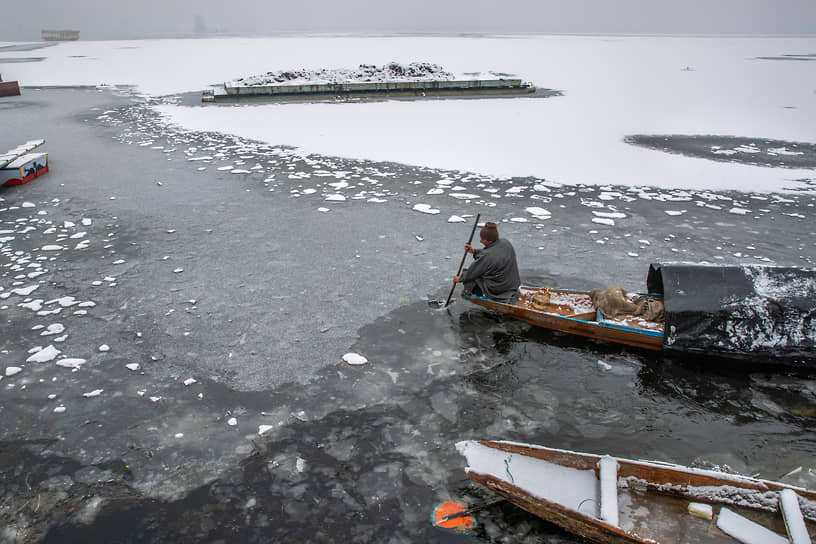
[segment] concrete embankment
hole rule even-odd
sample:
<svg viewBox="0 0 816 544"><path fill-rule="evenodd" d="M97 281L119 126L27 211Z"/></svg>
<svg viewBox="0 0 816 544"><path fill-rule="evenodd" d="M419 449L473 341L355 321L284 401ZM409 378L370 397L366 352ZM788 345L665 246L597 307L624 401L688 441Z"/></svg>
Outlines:
<svg viewBox="0 0 816 544"><path fill-rule="evenodd" d="M205 90L202 97L202 102L241 101L248 99L273 100L302 99L326 99L360 97L411 96L443 96L493 94L524 94L536 92L536 87L519 79L494 79L492 80L445 80L345 83L331 83L321 84L232 86L225 84L212 90Z"/></svg>

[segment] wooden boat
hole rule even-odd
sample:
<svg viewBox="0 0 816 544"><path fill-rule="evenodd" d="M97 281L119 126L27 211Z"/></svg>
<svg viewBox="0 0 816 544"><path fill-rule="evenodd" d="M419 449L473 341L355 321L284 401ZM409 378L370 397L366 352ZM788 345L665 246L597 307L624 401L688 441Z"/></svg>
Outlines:
<svg viewBox="0 0 816 544"><path fill-rule="evenodd" d="M653 350L663 350L664 328L663 322L648 321L638 316L620 316L616 318L610 318L594 308L588 291L583 291L560 289L547 289L548 296L545 305L534 301L541 289L522 285L516 302L512 304L502 303L488 298L475 295L463 295L465 299L477 305L540 327L602 340Z"/></svg>
<svg viewBox="0 0 816 544"><path fill-rule="evenodd" d="M17 81L3 81L2 76L0 73L0 97L13 96L20 96L20 90L19 85Z"/></svg>
<svg viewBox="0 0 816 544"><path fill-rule="evenodd" d="M735 543L778 543L809 544L816 533L816 492L776 482L652 461L636 461L503 441L462 441L456 447L467 459L466 475L523 509L576 534L598 543L682 544Z"/></svg>
<svg viewBox="0 0 816 544"><path fill-rule="evenodd" d="M653 322L631 315L606 316L592 305L587 291L546 288L550 299L542 303L541 288L521 286L517 302L509 304L474 295L462 295L465 299L477 305L536 326L601 340L653 350L728 359L747 363L810 367L816 362L816 268L745 265L721 265L678 263L658 263L650 265L646 285L646 293L663 301L663 322Z"/></svg>
<svg viewBox="0 0 816 544"><path fill-rule="evenodd" d="M48 157L47 153L30 153L43 144L43 139L29 141L0 155L0 185L5 186L20 185L28 182L49 171Z"/></svg>

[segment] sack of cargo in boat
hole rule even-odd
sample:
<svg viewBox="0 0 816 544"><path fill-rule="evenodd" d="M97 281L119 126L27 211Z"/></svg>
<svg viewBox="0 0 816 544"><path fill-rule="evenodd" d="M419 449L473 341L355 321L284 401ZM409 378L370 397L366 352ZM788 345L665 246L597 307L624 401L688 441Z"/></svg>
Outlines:
<svg viewBox="0 0 816 544"><path fill-rule="evenodd" d="M539 288L533 297L532 305L537 309L542 309L547 306L550 302L550 291L548 287Z"/></svg>
<svg viewBox="0 0 816 544"><path fill-rule="evenodd" d="M621 314L638 315L642 312L642 307L631 302L627 297L627 293L623 288L615 286L604 289L592 289L589 294L593 307L601 311L606 317L613 318Z"/></svg>
<svg viewBox="0 0 816 544"><path fill-rule="evenodd" d="M660 322L664 321L664 304L662 300L657 298L646 296L638 296L633 299L633 302L642 307L640 315L647 321Z"/></svg>

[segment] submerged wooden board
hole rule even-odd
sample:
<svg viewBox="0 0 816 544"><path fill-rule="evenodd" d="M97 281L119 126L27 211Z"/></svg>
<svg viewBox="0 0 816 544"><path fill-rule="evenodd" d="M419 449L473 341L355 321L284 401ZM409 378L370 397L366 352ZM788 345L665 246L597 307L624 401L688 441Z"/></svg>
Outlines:
<svg viewBox="0 0 816 544"><path fill-rule="evenodd" d="M554 289L550 290L550 303L539 307L533 306L533 298L538 290L534 288L522 286L519 290L519 298L515 304L507 304L474 295L463 297L475 304L536 326L597 339L653 350L663 350L664 331L662 323L648 321L632 316L619 319L599 319L590 301L588 292Z"/></svg>
<svg viewBox="0 0 816 544"><path fill-rule="evenodd" d="M811 538L816 537L816 493L775 482L661 463L614 458L618 466L617 478L619 518L618 527L599 520L599 492L590 492L581 474L596 474L601 456L509 442L465 441L456 446L468 459L467 476L524 509L569 531L600 543L718 544L738 542L717 528L717 516L722 506L782 537L786 534L784 519L777 509L779 492L788 488L796 494L803 514L807 532ZM715 514L711 520L691 515L688 510L689 502L701 502L713 505ZM577 507L564 497L563 487L574 487L587 496ZM574 470L577 476L573 486L563 479L564 467ZM522 474L521 466L530 474Z"/></svg>

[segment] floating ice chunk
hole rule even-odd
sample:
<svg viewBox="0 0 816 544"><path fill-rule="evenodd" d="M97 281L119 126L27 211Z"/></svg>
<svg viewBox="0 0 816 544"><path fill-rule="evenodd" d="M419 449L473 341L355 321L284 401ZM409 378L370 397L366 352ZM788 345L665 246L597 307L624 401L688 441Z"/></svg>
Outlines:
<svg viewBox="0 0 816 544"><path fill-rule="evenodd" d="M368 359L363 356L356 353L351 352L345 354L342 358L347 364L352 365L362 365L368 363Z"/></svg>
<svg viewBox="0 0 816 544"><path fill-rule="evenodd" d="M248 174L252 172L250 170L242 169L234 169L229 173L234 174Z"/></svg>
<svg viewBox="0 0 816 544"><path fill-rule="evenodd" d="M258 434L259 435L263 435L267 433L275 427L272 425L259 425Z"/></svg>
<svg viewBox="0 0 816 544"><path fill-rule="evenodd" d="M432 208L430 204L415 204L412 210L433 215L440 213L440 210Z"/></svg>
<svg viewBox="0 0 816 544"><path fill-rule="evenodd" d="M376 198L371 198L367 200L367 202L372 203L383 203L388 201L386 199L378 198L374 197Z"/></svg>
<svg viewBox="0 0 816 544"><path fill-rule="evenodd" d="M81 358L64 358L57 361L56 364L58 366L67 368L78 369L87 361Z"/></svg>
<svg viewBox="0 0 816 544"><path fill-rule="evenodd" d="M25 201L27 202L23 202L21 205L22 208L28 208L35 207L35 204L31 202Z"/></svg>
<svg viewBox="0 0 816 544"><path fill-rule="evenodd" d="M31 310L35 312L39 312L42 308L43 304L43 299L36 299L26 303L21 303L17 306Z"/></svg>
<svg viewBox="0 0 816 544"><path fill-rule="evenodd" d="M457 199L466 200L471 200L478 199L479 195L465 193L461 193L455 192L457 193L449 193L449 196Z"/></svg>
<svg viewBox="0 0 816 544"><path fill-rule="evenodd" d="M191 377L187 379L183 382L185 386L188 386L197 383L197 380Z"/></svg>
<svg viewBox="0 0 816 544"><path fill-rule="evenodd" d="M686 213L686 210L664 210L664 213L671 216L678 216Z"/></svg>
<svg viewBox="0 0 816 544"><path fill-rule="evenodd" d="M345 201L346 199L345 195L339 194L331 194L326 196L324 200L327 201Z"/></svg>
<svg viewBox="0 0 816 544"><path fill-rule="evenodd" d="M123 259L119 259L115 261L112 263L115 265L125 264L123 263L127 262Z"/></svg>
<svg viewBox="0 0 816 544"><path fill-rule="evenodd" d="M444 190L443 189L435 188L431 188L433 189L429 189L426 194L431 195L444 194Z"/></svg>
<svg viewBox="0 0 816 544"><path fill-rule="evenodd" d="M612 366L605 362L601 360L598 360L597 363L600 368L605 371L611 370Z"/></svg>
<svg viewBox="0 0 816 544"><path fill-rule="evenodd" d="M785 147L778 148L770 148L766 151L770 154L783 155L802 155L805 153L801 151L790 151Z"/></svg>
<svg viewBox="0 0 816 544"><path fill-rule="evenodd" d="M321 212L325 213L330 211L330 209L325 207L319 207L317 210Z"/></svg>
<svg viewBox="0 0 816 544"><path fill-rule="evenodd" d="M740 215L744 215L750 213L750 210L743 208L738 207L734 207L729 210L729 213Z"/></svg>
<svg viewBox="0 0 816 544"><path fill-rule="evenodd" d="M110 351L110 346L106 344L103 344L98 347L99 352L106 352Z"/></svg>
<svg viewBox="0 0 816 544"><path fill-rule="evenodd" d="M177 268L172 271L177 274L184 272L183 271L185 270L182 268Z"/></svg>
<svg viewBox="0 0 816 544"><path fill-rule="evenodd" d="M92 223L92 219L88 218L83 218L81 221L82 225L85 226L90 226Z"/></svg>
<svg viewBox="0 0 816 544"><path fill-rule="evenodd" d="M509 221L517 223L524 223L528 222L527 218L521 217L512 217L514 218L510 218Z"/></svg>
<svg viewBox="0 0 816 544"><path fill-rule="evenodd" d="M96 397L101 395L101 393L105 390L101 389L97 389L87 393L83 393L83 397L87 398L91 398Z"/></svg>
<svg viewBox="0 0 816 544"><path fill-rule="evenodd" d="M236 426L237 424L237 419L234 417L232 417L228 419L227 424L230 426Z"/></svg>
<svg viewBox="0 0 816 544"><path fill-rule="evenodd" d="M593 214L598 217L601 217L617 219L628 217L624 213L620 212L608 212L594 211L593 209Z"/></svg>
<svg viewBox="0 0 816 544"><path fill-rule="evenodd" d="M66 407L62 405L58 406L53 409L53 413L59 413L57 414L63 413L66 411Z"/></svg>
<svg viewBox="0 0 816 544"><path fill-rule="evenodd" d="M44 331L39 334L42 336L50 336L60 334L65 330L65 326L59 323L55 323L48 326Z"/></svg>
<svg viewBox="0 0 816 544"><path fill-rule="evenodd" d="M132 371L136 371L139 370L140 366L138 363L129 363L125 365L126 368Z"/></svg>
<svg viewBox="0 0 816 544"><path fill-rule="evenodd" d="M46 302L46 305L50 305L56 303L63 307L69 307L77 304L75 297L71 296L65 296L67 297L62 297L58 299L53 299Z"/></svg>
<svg viewBox="0 0 816 544"><path fill-rule="evenodd" d="M47 362L53 360L62 352L56 348L52 345L50 345L45 348L39 350L28 358L25 362L32 362L36 363Z"/></svg>
<svg viewBox="0 0 816 544"><path fill-rule="evenodd" d="M459 216L453 215L452 214L447 221L449 223L457 223L464 222L467 220Z"/></svg>
<svg viewBox="0 0 816 544"><path fill-rule="evenodd" d="M615 222L612 218L593 217L592 220L593 223L604 224L610 226L615 226Z"/></svg>
<svg viewBox="0 0 816 544"><path fill-rule="evenodd" d="M179 438L183 438L184 436L184 434L179 432L174 435L174 437L178 439Z"/></svg>
<svg viewBox="0 0 816 544"><path fill-rule="evenodd" d="M63 246L55 244L48 244L50 245L46 245L41 248L41 251L59 251L65 248Z"/></svg>
<svg viewBox="0 0 816 544"><path fill-rule="evenodd" d="M31 294L35 290L39 287L39 284L36 284L22 288L11 289L11 293L16 294L22 296L27 296Z"/></svg>
<svg viewBox="0 0 816 544"><path fill-rule="evenodd" d="M9 377L14 375L22 371L22 367L10 366L5 368L5 376Z"/></svg>
<svg viewBox="0 0 816 544"><path fill-rule="evenodd" d="M762 151L753 144L748 144L746 145L742 145L735 147L735 151L749 153L759 153Z"/></svg>
<svg viewBox="0 0 816 544"><path fill-rule="evenodd" d="M302 458L299 455L296 460L296 470L298 473L302 473L305 469L306 461Z"/></svg>
<svg viewBox="0 0 816 544"><path fill-rule="evenodd" d="M535 217L541 219L548 218L551 216L551 212L543 208L537 207L529 207L524 210L529 213Z"/></svg>

